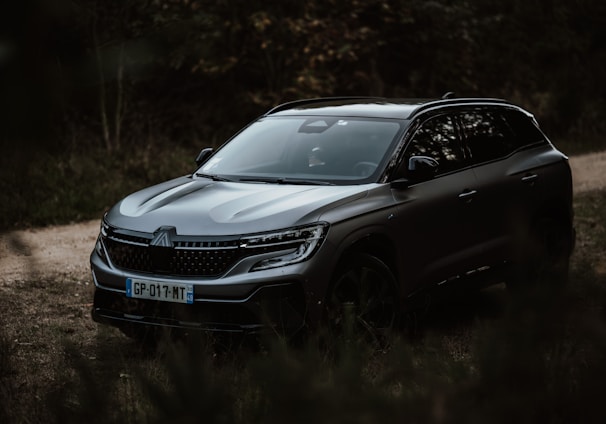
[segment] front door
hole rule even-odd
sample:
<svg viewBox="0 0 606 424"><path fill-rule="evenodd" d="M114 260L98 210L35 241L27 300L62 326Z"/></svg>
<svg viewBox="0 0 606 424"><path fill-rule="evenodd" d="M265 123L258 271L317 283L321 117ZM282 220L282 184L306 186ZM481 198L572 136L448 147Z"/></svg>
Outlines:
<svg viewBox="0 0 606 424"><path fill-rule="evenodd" d="M407 287L409 294L427 285L454 283L463 275L477 266L474 259L477 244L476 235L473 231L474 220L477 215L474 199L476 194L476 177L469 165L460 143L457 129L451 116L446 113L431 118L423 122L410 138L396 177L410 177L410 184L403 188L394 188L392 192L399 206L398 222L402 269L402 275L406 275L408 280L416 282L414 287ZM408 164L412 156L422 156L434 159L438 164L434 176L418 179L408 170Z"/></svg>

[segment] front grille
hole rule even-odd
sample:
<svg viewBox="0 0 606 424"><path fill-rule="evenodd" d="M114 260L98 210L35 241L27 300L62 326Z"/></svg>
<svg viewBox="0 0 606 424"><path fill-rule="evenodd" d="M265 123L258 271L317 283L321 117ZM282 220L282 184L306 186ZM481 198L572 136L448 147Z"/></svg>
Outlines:
<svg viewBox="0 0 606 424"><path fill-rule="evenodd" d="M243 255L236 241L218 243L214 242L176 242L177 247L170 248L150 246L149 243L143 244L120 238L110 236L105 238L104 242L110 259L114 265L120 268L147 273L162 274L180 276L217 276L224 273L240 259Z"/></svg>
<svg viewBox="0 0 606 424"><path fill-rule="evenodd" d="M177 235L174 231L174 227L162 227L154 234L113 228L105 225L101 233L102 240L109 259L118 268L140 272L176 276L191 276L214 277L223 275L240 260L245 257L277 251L297 250L301 243L300 239L284 243L270 243L265 245L251 246L247 243L242 243L239 236L228 238L213 236L195 236Z"/></svg>
<svg viewBox="0 0 606 424"><path fill-rule="evenodd" d="M117 267L132 270L147 272L153 272L153 267L151 261L151 257L147 245L144 246L130 243L124 241L107 238L104 241L110 259Z"/></svg>
<svg viewBox="0 0 606 424"><path fill-rule="evenodd" d="M214 276L222 274L240 258L239 249L222 249L202 250L174 249L170 265L170 274L181 275L190 275L194 276L199 275L210 276Z"/></svg>

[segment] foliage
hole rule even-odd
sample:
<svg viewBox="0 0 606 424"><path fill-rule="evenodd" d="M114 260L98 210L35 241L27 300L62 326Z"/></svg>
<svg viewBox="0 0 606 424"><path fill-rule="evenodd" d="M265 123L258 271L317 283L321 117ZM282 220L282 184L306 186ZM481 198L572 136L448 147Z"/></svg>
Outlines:
<svg viewBox="0 0 606 424"><path fill-rule="evenodd" d="M109 154L101 147L87 149L80 147L75 147L60 155L43 151L27 152L15 152L0 158L0 163L4 176L0 181L0 231L16 227L40 226L92 219L99 219L104 211L125 195L149 185L192 172L195 166L193 159L197 153L178 146L166 147L149 144L143 148L128 147L117 153Z"/></svg>
<svg viewBox="0 0 606 424"><path fill-rule="evenodd" d="M144 156L151 152L186 151L189 158L203 147L219 145L246 123L276 103L306 97L350 95L380 95L398 97L439 97L443 92L508 98L530 109L556 144L571 153L604 147L606 101L604 36L606 29L606 5L596 0L562 1L518 0L502 5L489 0L463 2L411 0L339 0L300 2L291 0L271 2L188 0L26 0L0 5L0 146L3 150L0 184L2 200L0 226L51 224L98 215L102 209L128 191L157 180L151 175L174 176L183 166L167 171L173 162L154 161L152 171ZM91 194L90 181L97 182Z"/></svg>
<svg viewBox="0 0 606 424"><path fill-rule="evenodd" d="M53 2L30 0L4 7L8 18L0 61L3 118L7 121L1 139L6 147L23 140L38 147L66 145L71 135L85 129L93 135L86 143L114 150L128 144L143 145L149 132L190 144L215 145L247 121L278 102L305 97L340 95L377 95L411 97L439 96L445 92L510 98L535 112L550 134L580 138L604 133L605 87L602 76L606 71L603 45L606 7L598 0L511 1L506 6L487 0L464 2L409 0L367 0L311 2L282 1L268 2L189 0L57 0Z"/></svg>
<svg viewBox="0 0 606 424"><path fill-rule="evenodd" d="M438 96L445 92L509 98L534 112L550 136L566 138L571 148L595 139L592 149L603 147L606 108L605 57L606 6L600 0L513 0L506 3L482 0L464 2L409 0L328 0L324 2L217 0L25 0L0 4L0 205L0 227L50 224L96 217L128 191L190 171L190 160L201 147L218 145L242 125L278 102L304 97L340 95ZM441 327L415 342L399 340L386 352L343 344L335 357L311 344L298 349L278 344L255 354L174 348L153 356L130 347L120 352L115 338L100 334L92 362L75 346L68 346L55 359L53 384L30 393L17 377L31 368L17 362L14 342L0 330L0 422L163 422L180 419L238 422L328 421L507 422L604 422L601 400L606 374L606 336L604 332L604 270L598 264L605 252L603 193L591 193L577 200L578 245L572 285L567 292L512 302L504 316L471 324L471 351L461 358L447 352ZM3 298L6 314L15 305Z"/></svg>

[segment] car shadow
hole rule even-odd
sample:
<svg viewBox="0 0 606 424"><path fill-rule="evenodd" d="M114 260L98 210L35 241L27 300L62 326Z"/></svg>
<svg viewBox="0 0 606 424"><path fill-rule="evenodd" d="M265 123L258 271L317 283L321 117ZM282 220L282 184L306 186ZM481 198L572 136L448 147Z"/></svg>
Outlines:
<svg viewBox="0 0 606 424"><path fill-rule="evenodd" d="M428 333L442 333L465 327L471 327L480 322L496 320L503 316L510 302L510 295L504 283L480 289L472 289L459 292L453 292L435 293L425 299L423 307L415 310L407 315L403 320L402 330L416 338Z"/></svg>

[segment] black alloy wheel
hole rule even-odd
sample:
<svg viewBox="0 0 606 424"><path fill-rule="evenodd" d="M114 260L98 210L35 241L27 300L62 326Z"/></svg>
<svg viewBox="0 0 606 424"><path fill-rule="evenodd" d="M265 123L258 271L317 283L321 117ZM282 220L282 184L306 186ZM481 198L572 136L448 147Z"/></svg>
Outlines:
<svg viewBox="0 0 606 424"><path fill-rule="evenodd" d="M530 239L524 251L524 257L521 261L522 265L512 280L508 282L508 288L515 290L533 288L556 288L564 286L568 280L569 262L573 244L572 235L567 225L552 217L543 217L534 224L531 230Z"/></svg>
<svg viewBox="0 0 606 424"><path fill-rule="evenodd" d="M368 254L358 253L350 256L342 261L335 274L327 304L327 319L330 330L338 335L348 338L352 337L357 341L365 340L375 344L383 344L387 335L396 327L398 320L398 308L397 283L390 269L379 259Z"/></svg>

